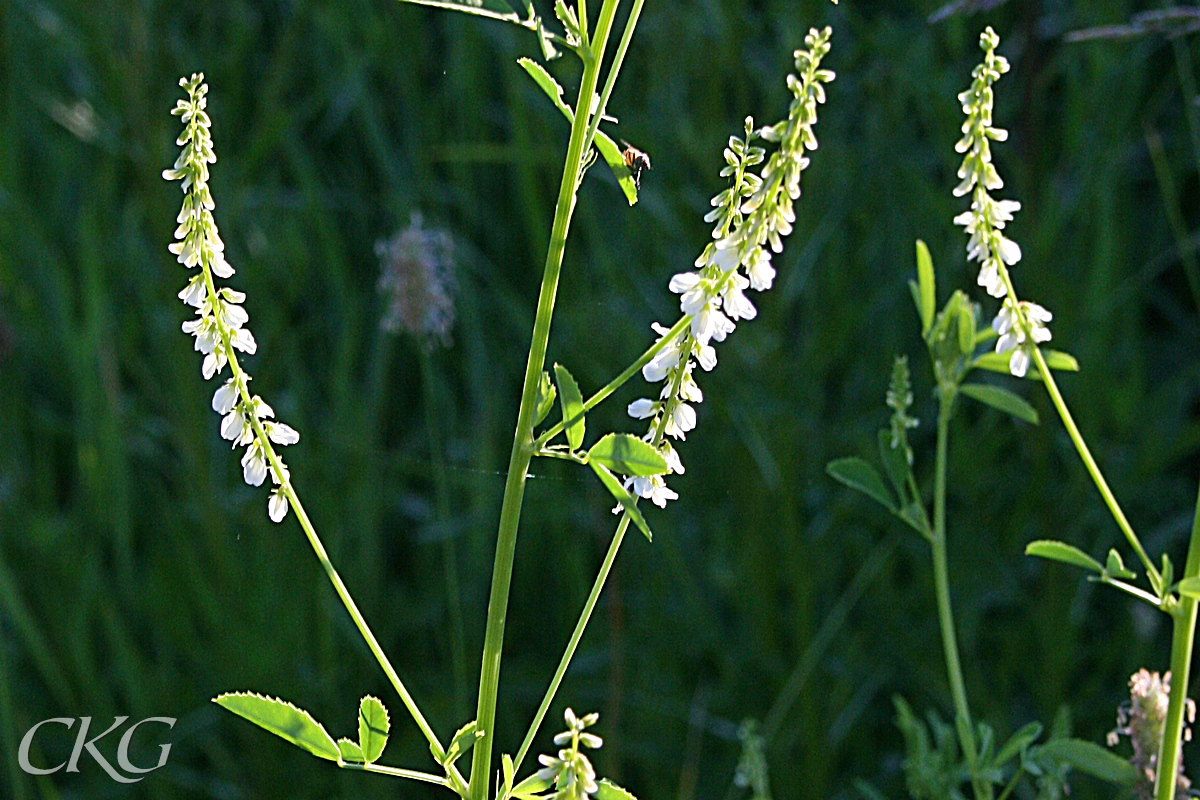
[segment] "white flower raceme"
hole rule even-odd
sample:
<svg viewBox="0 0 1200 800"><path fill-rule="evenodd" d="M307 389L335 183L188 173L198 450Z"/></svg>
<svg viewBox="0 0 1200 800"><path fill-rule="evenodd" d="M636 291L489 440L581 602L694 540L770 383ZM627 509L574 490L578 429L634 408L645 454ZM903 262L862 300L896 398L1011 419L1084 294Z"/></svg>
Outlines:
<svg viewBox="0 0 1200 800"><path fill-rule="evenodd" d="M186 268L200 268L177 296L195 311L196 318L183 323L182 330L195 337L195 350L203 354L202 375L207 381L229 366L233 376L214 392L212 408L223 417L220 429L223 438L245 449L241 462L246 483L260 487L269 473L275 486L267 506L271 520L280 522L288 512L287 485L290 475L270 444L289 445L299 440L299 434L287 424L273 420L275 412L258 395L250 396L247 385L252 378L240 369L234 350L253 355L258 346L247 325L248 315L244 308L245 294L227 287L216 287L213 276L227 279L235 273L224 257L224 247L213 216L214 204L208 184L209 165L216 162L210 131L211 122L206 112L207 89L201 73L179 80L189 97L178 101L171 114L181 117L185 129L176 142L183 148L173 167L162 172L166 180L181 180L184 197L174 241L168 248Z"/></svg>
<svg viewBox="0 0 1200 800"><path fill-rule="evenodd" d="M736 321L753 319L758 312L744 290L766 291L772 287L776 272L771 263L772 252L779 253L795 219L793 202L799 198L801 173L810 163L805 153L818 148L814 130L819 105L825 101L824 84L834 79L834 72L820 68L821 59L829 52L831 31L811 29L805 40L807 49L795 52L795 66L799 74L789 75L787 83L794 96L786 119L756 131L752 119L746 118L744 137L731 137L724 153L726 165L719 174L732 180L730 186L712 198L712 209L704 220L716 223L712 239L695 263L696 270L677 274L670 279L669 290L680 296L680 309L688 324L669 329L655 322L652 327L659 336L660 351L642 368L643 377L650 383L665 382L657 400L639 399L630 404L627 411L634 418L651 420L645 439L662 450L671 474L683 474L683 462L664 436L682 440L696 425L695 403L703 402L703 394L693 377L695 364L710 372L718 363L713 343L722 341L736 329ZM660 475L650 478L627 478L626 488L662 507L677 495ZM751 143L757 138L779 144L768 161L765 149ZM760 175L751 170L765 161Z"/></svg>
<svg viewBox="0 0 1200 800"><path fill-rule="evenodd" d="M1052 336L1047 326L1053 316L1051 312L1038 304L1026 301L1014 303L1011 298L1006 298L1002 308L993 321L992 327L999 337L995 348L997 353L1011 352L1009 367L1011 374L1017 377L1024 377L1028 369L1032 347L1050 340Z"/></svg>
<svg viewBox="0 0 1200 800"><path fill-rule="evenodd" d="M955 196L962 196L973 191L970 209L956 216L953 223L963 226L970 237L967 247L968 259L980 262L978 281L993 297L1003 297L1007 291L1002 272L1022 259L1020 247L1001 232L1021 206L1018 201L992 199L988 191L1002 188L1004 184L992 162L991 141L1004 142L1008 135L1007 130L993 126L994 84L1009 68L1008 60L994 52L1000 40L990 26L980 36L980 45L985 54L984 61L972 71L972 86L958 96L967 118L962 127L963 137L956 143L956 150L965 155L957 174L962 181L954 190Z"/></svg>
<svg viewBox="0 0 1200 800"><path fill-rule="evenodd" d="M552 781L556 791L547 796L556 800L584 800L599 790L594 767L580 748L599 749L603 743L602 738L584 730L597 723L599 716L596 712L578 718L569 707L563 715L569 729L554 736L555 745L568 745L559 750L557 756L539 755L539 762L544 766L538 773L538 777L546 781Z"/></svg>
<svg viewBox="0 0 1200 800"><path fill-rule="evenodd" d="M972 71L972 85L959 96L966 119L962 127L964 136L956 145L956 151L966 154L958 172L961 182L953 191L957 197L973 191L971 209L954 217L954 223L963 226L969 237L967 248L968 259L981 263L978 281L993 297L1006 299L992 324L999 337L996 346L996 353L1010 353L1009 370L1012 375L1022 377L1026 374L1034 347L1052 338L1046 324L1053 318L1049 311L1035 303L1018 301L1007 269L1021 260L1020 246L1001 232L1021 207L1018 201L993 199L988 190L1003 188L1003 182L992 162L991 141L1006 141L1008 131L993 126L994 84L1009 68L1007 60L995 52L1000 38L989 25L980 36L980 47L985 52L984 60Z"/></svg>

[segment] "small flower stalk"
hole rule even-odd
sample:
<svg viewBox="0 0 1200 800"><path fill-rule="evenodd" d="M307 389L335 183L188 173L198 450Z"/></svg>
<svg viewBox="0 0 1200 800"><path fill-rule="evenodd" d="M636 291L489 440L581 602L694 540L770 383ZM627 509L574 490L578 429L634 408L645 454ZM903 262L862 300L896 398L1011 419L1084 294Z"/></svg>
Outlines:
<svg viewBox="0 0 1200 800"><path fill-rule="evenodd" d="M597 735L585 731L599 720L599 714L594 712L578 718L570 707L563 714L568 729L556 735L553 742L557 745L565 745L556 756L541 754L538 761L544 766L538 773L538 779L554 783L555 791L545 797L555 800L586 800L599 790L593 766L581 748L599 749L604 741Z"/></svg>
<svg viewBox="0 0 1200 800"><path fill-rule="evenodd" d="M670 279L669 290L680 296L680 309L689 324L669 329L655 322L652 327L662 344L665 337L672 337L642 369L643 377L650 383L664 383L657 399L642 398L630 404L627 412L634 418L651 420L645 440L660 448L672 474L684 473L682 461L666 437L682 441L697 423L694 405L703 401L703 393L695 380L695 367L711 372L718 361L713 343L722 342L736 327L737 321L754 319L758 310L744 292L749 289L761 292L771 289L776 273L770 258L783 250L783 238L791 232L795 220L794 203L801 195L801 173L810 164L806 153L818 147L814 131L819 105L825 101L825 84L836 78L833 71L819 67L822 59L830 50L831 29L811 29L805 39L807 49L795 51L796 74L789 75L787 83L794 96L787 117L778 123L755 130L753 119L747 117L743 137L732 136L724 153L726 163L719 175L730 179L730 186L713 197L705 221L715 223L712 239L695 262L696 270L677 274ZM661 476L627 478L625 487L661 507L678 496ZM758 139L779 144L768 160L765 148L754 144ZM753 169L766 161L759 174Z"/></svg>
<svg viewBox="0 0 1200 800"><path fill-rule="evenodd" d="M1143 668L1129 678L1130 700L1118 709L1117 728L1108 734L1107 742L1110 747L1116 746L1122 736L1129 738L1134 752L1129 762L1137 769L1138 777L1134 790L1139 800L1149 800L1154 797L1157 766L1167 715L1170 694L1171 672L1161 675ZM1180 756L1176 789L1179 796L1190 796L1191 781L1185 776L1183 762ZM1195 704L1190 698L1187 702L1187 719L1190 724L1195 722ZM1182 741L1191 741L1191 730L1185 726Z"/></svg>
<svg viewBox="0 0 1200 800"><path fill-rule="evenodd" d="M274 420L274 411L260 396L248 393L249 376L237 362L236 352L255 354L258 345L246 325L249 316L242 305L246 294L228 287L217 287L214 277L229 279L236 271L225 259L224 250L213 215L215 206L208 183L209 165L217 161L210 133L211 121L206 111L208 87L201 72L179 81L189 97L179 100L171 113L180 117L185 129L176 142L183 148L173 167L162 172L165 180L179 180L185 197L177 219L176 241L168 247L180 263L190 269L198 269L178 296L184 303L195 309L195 319L183 323L182 330L195 338L195 350L203 354L202 374L206 381L222 374L228 365L232 374L214 393L212 408L223 417L220 428L222 438L245 450L241 462L245 482L253 486L261 486L269 474L275 486L268 501L269 518L279 523L288 513L287 489L289 474L284 462L273 452L272 443L283 446L296 443L300 435L287 424Z"/></svg>
<svg viewBox="0 0 1200 800"><path fill-rule="evenodd" d="M908 412L913 403L910 372L906 354L895 357L889 388L886 394L886 405L893 410L890 420L890 445L892 449L902 451L909 466L913 464L914 457L912 449L908 442L907 432L918 427L919 420L910 416Z"/></svg>

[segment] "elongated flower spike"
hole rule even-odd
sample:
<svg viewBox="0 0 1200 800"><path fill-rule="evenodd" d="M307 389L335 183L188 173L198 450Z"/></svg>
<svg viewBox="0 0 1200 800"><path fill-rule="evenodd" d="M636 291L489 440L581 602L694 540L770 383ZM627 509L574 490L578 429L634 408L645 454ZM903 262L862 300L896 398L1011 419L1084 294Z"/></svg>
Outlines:
<svg viewBox="0 0 1200 800"><path fill-rule="evenodd" d="M1013 376L1024 377L1028 368L1033 347L1052 338L1047 325L1053 315L1039 304L1018 301L1008 269L1022 260L1022 252L1018 244L1004 235L1003 230L1022 205L1016 200L995 200L989 192L1002 188L1004 184L992 161L991 142L1007 141L1008 131L993 125L994 83L1010 69L1007 59L995 52L1000 38L989 25L979 37L985 59L973 69L971 86L958 96L966 119L962 127L963 137L956 143L956 151L965 154L957 176L962 180L954 190L955 197L972 193L971 208L954 217L954 223L963 226L968 236L967 257L981 264L977 282L993 297L1006 299L992 325L999 335L995 352L1010 353L1009 368Z"/></svg>
<svg viewBox="0 0 1200 800"><path fill-rule="evenodd" d="M672 474L682 474L685 468L667 437L681 440L697 425L694 404L702 401L704 395L694 379L695 365L708 372L718 363L713 342L721 342L735 329L737 321L754 319L758 312L744 290L767 291L777 275L770 258L783 249L783 238L791 232L795 220L794 203L801 195L801 173L810 164L806 153L817 148L815 132L819 105L825 101L825 84L835 79L833 71L819 67L830 48L831 28L809 30L805 49L794 52L796 73L788 75L787 84L794 96L785 120L756 130L752 118L746 118L743 137L731 137L723 154L726 163L719 175L730 179L730 186L713 197L705 221L715 223L711 241L695 262L696 270L673 275L668 288L680 296L680 309L689 324L669 329L655 322L652 327L661 340L668 335L671 339L641 371L650 383L665 382L657 399L642 398L630 404L627 412L634 418L652 420L645 440L660 448ZM663 476L627 478L626 487L661 507L679 495L668 487ZM760 139L779 144L768 160L764 148L753 143ZM765 162L760 174L752 170Z"/></svg>
<svg viewBox="0 0 1200 800"><path fill-rule="evenodd" d="M210 131L211 121L206 112L208 87L201 72L179 81L189 97L178 100L172 114L181 117L185 129L176 142L183 148L173 167L162 172L165 180L180 180L185 199L177 219L176 241L168 247L182 265L198 271L177 296L195 310L196 318L183 323L182 330L195 338L195 350L203 354L202 374L206 381L222 373L228 364L232 375L214 394L211 407L223 417L220 428L222 437L245 450L241 462L245 482L260 487L269 473L275 486L268 503L269 517L277 523L283 519L289 509L285 489L290 473L271 445L290 445L299 440L299 434L287 424L274 420L274 411L262 398L247 391L251 377L240 368L235 351L253 354L258 346L247 326L248 315L243 306L245 294L228 287L216 287L214 276L227 280L235 271L224 258L224 247L212 213L215 207L209 187L209 165L216 162Z"/></svg>

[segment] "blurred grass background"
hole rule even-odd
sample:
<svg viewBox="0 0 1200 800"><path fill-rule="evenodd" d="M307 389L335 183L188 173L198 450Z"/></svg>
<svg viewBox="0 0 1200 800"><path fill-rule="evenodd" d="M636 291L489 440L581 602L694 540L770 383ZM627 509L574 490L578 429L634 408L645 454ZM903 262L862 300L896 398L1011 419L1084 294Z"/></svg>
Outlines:
<svg viewBox="0 0 1200 800"><path fill-rule="evenodd" d="M534 37L498 23L381 0L182 3L7 0L0 7L0 728L2 798L299 798L433 796L425 787L336 770L211 705L219 691L255 688L308 707L337 737L353 732L356 698L371 691L393 709L388 764L425 768L428 752L342 610L293 520L275 527L220 436L177 298L185 274L166 250L181 195L159 175L175 158L177 77L202 69L212 88L217 216L261 349L248 363L256 388L303 436L288 458L299 492L364 613L443 739L473 714L472 688L456 685L442 552L449 545L459 568L469 679L477 673L495 521L567 126L514 61L537 48ZM1065 43L1068 30L1126 20L1142 3L1023 0L929 24L936 1L685 0L648 4L610 109L622 122L615 132L651 154L640 205L630 210L601 166L583 187L567 257L550 354L593 391L650 344L649 322L677 314L665 283L703 247L723 144L747 113L768 122L784 113L790 56L810 25L834 24L833 83L796 226L776 284L701 381L706 396L670 513L651 512L655 544L631 537L555 708L601 711L599 769L646 799L730 800L740 721L776 710L768 755L776 798L850 797L860 776L901 797L900 744L889 696L900 691L918 708L948 708L925 544L822 474L831 457L872 453L893 354L908 351L916 374L918 471L927 477L932 459L930 382L906 285L916 236L930 242L945 294L974 283L953 218L959 106L984 24L995 25L1014 70L999 85L997 119L1013 136L997 153L1008 196L1025 204L1011 228L1026 254L1015 274L1022 293L1055 311L1054 344L1077 355L1083 371L1061 379L1081 426L1143 540L1182 563L1199 466L1197 307L1170 222L1177 212L1190 258L1198 212L1191 39ZM1035 429L974 406L961 409L951 446L950 563L973 711L1004 734L1069 705L1077 734L1101 742L1135 668L1166 669L1169 632L1157 617L1059 567L1023 558L1024 543L1053 535L1100 555L1119 539L1044 394L1022 386L1045 420ZM572 465L538 463L527 494L507 639L498 748L514 750L568 636L614 524L602 489ZM460 291L453 347L434 351L425 379L414 340L381 334L375 246L416 213L456 237ZM86 758L79 773L35 779L16 769L17 741L32 724L52 716L178 716L169 766L133 787L118 786ZM637 380L594 415L589 427L635 430L622 410L645 386ZM46 732L34 762L65 761L74 737ZM436 513L434 462L446 460L449 519ZM551 67L573 97L576 74L566 58ZM441 435L431 444L423 419L432 406ZM1081 778L1076 797L1111 796ZM794 703L776 701L796 668Z"/></svg>

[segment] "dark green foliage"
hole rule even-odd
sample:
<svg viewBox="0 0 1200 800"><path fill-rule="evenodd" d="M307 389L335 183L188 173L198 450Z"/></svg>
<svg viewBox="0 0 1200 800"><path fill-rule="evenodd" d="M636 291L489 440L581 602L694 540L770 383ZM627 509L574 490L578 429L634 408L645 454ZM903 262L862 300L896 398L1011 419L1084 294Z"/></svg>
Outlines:
<svg viewBox="0 0 1200 800"><path fill-rule="evenodd" d="M538 55L537 37L513 24L397 3L15 2L0 5L0 748L0 798L50 797L12 762L21 733L49 716L178 716L169 766L127 791L145 798L431 797L445 791L337 769L217 709L208 699L235 685L296 699L339 732L350 732L348 711L368 691L393 709L386 764L426 764L427 749L360 641L293 521L271 525L264 494L247 488L218 428L176 298L186 276L167 251L179 194L158 175L174 158L176 78L202 68L211 84L218 218L261 351L247 363L258 389L304 437L288 456L294 480L346 583L444 742L473 711L454 694L441 543L450 536L459 559L470 666L478 664L496 515L566 135L563 118L515 60ZM629 541L560 696L603 713L605 740L596 767L642 798L724 799L740 755L737 720L765 713L864 559L896 520L874 513L822 472L834 456L875 452L892 355L923 348L905 283L916 276L913 239L930 243L942 296L971 285L952 196L960 106L982 26L995 25L1012 65L996 116L1013 134L998 163L1023 210L1009 230L1026 254L1014 273L1023 294L1055 311L1054 344L1080 362L1059 381L1126 511L1153 550L1169 549L1181 565L1197 475L1200 326L1146 144L1145 125L1156 131L1190 231L1198 224L1196 166L1172 46L1156 39L1064 44L1064 31L1126 19L1147 4L1026 2L929 26L936 3L719 0L648 4L610 107L622 136L654 158L632 209L607 168L589 170L576 212L550 354L587 386L601 386L652 342L649 322L673 320L678 300L664 287L708 242L707 198L720 189L721 149L745 117L778 119L789 99L782 80L809 25L834 24L833 85L778 283L704 376L700 427L679 449L688 469L669 514L643 503L655 542ZM1043 420L1036 429L964 401L950 447L950 563L972 710L1006 736L1069 703L1079 738L1102 742L1133 670L1166 667L1166 626L1071 569L1023 556L1027 542L1055 538L1097 555L1121 543L1039 385L1020 386ZM917 708L949 709L924 543L911 536L833 636L765 750L776 800L858 797L858 777L899 799L903 747L887 697L898 690ZM501 688L499 749L515 748L562 650L614 524L609 493L579 465L541 460L528 487ZM380 334L374 243L407 223L414 210L458 237L460 304L453 349L433 353L433 390L450 485L450 519L437 518L416 343ZM934 410L926 370L914 370L914 474L927 492ZM115 785L85 761L81 772L52 778L64 797L112 797ZM646 392L635 383L589 414L594 430L634 430L623 405ZM45 736L38 764L64 762L74 739ZM1071 798L1112 798L1111 786L1079 778ZM570 90L578 78L563 58L548 68Z"/></svg>

